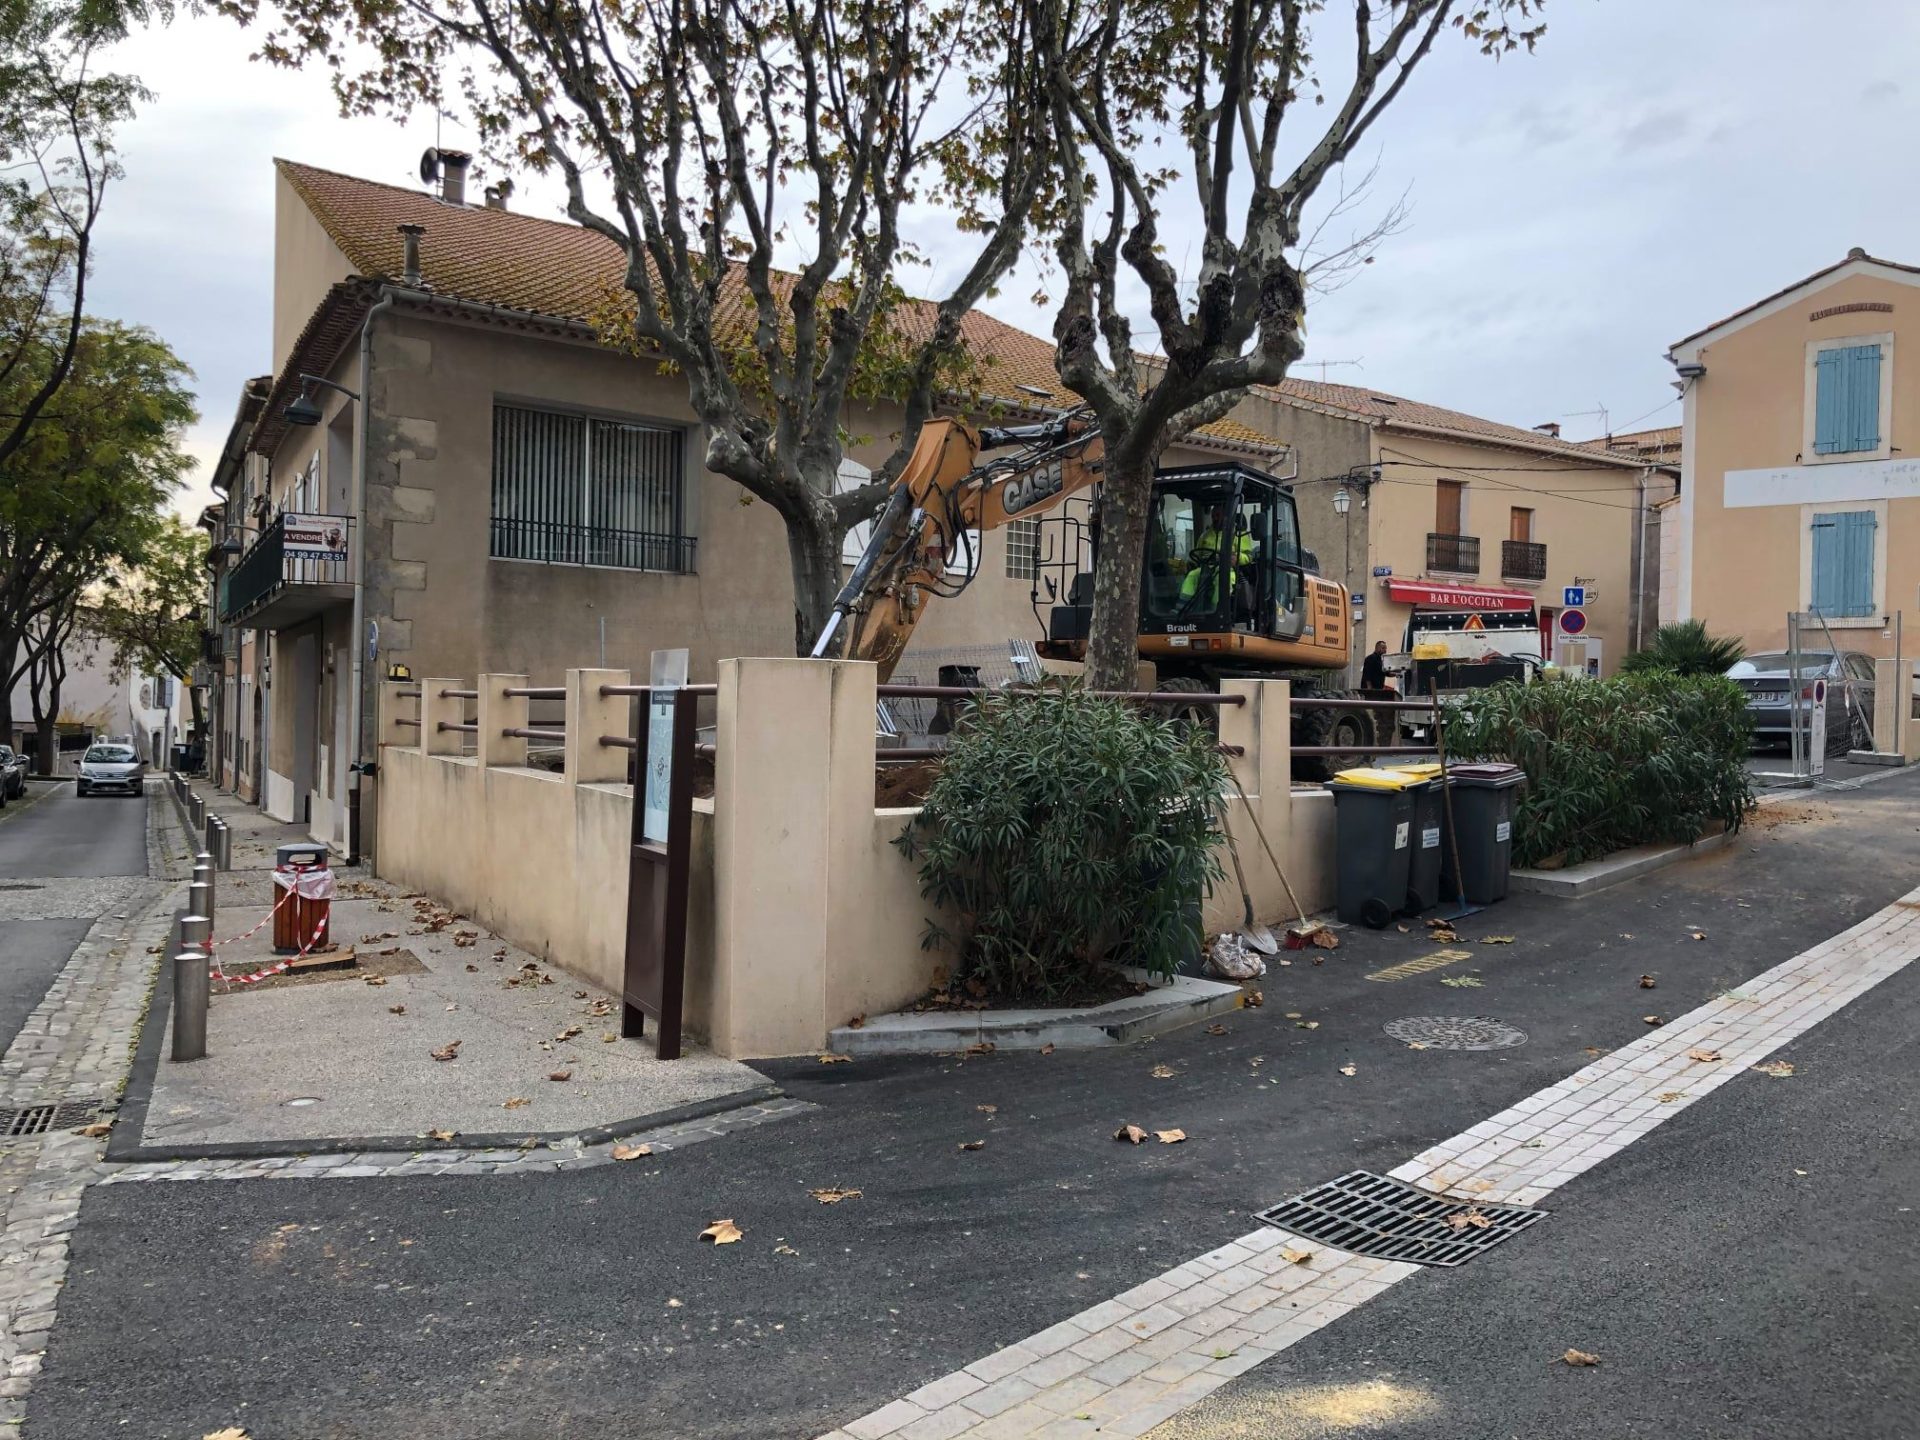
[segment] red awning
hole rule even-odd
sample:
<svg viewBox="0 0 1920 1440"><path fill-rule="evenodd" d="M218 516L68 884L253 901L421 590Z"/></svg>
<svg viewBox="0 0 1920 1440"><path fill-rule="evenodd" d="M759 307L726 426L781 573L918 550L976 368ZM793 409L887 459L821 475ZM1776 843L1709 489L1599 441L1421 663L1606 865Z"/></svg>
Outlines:
<svg viewBox="0 0 1920 1440"><path fill-rule="evenodd" d="M1532 608L1536 602L1535 597L1527 592L1451 586L1394 579L1389 579L1387 588L1389 599L1396 602L1446 609L1477 611L1520 611Z"/></svg>

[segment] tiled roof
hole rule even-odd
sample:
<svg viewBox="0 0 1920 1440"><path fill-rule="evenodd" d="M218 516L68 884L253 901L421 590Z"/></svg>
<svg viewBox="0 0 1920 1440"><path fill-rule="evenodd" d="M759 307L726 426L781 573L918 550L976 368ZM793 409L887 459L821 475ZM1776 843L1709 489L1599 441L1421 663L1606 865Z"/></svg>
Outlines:
<svg viewBox="0 0 1920 1440"><path fill-rule="evenodd" d="M1289 377L1274 387L1262 387L1262 391L1294 403L1364 419L1389 430L1398 429L1449 436L1472 442L1501 444L1590 463L1595 452L1581 444L1371 389Z"/></svg>
<svg viewBox="0 0 1920 1440"><path fill-rule="evenodd" d="M435 196L279 159L279 170L355 268L363 275L392 278L402 270L402 243L395 227L405 222L426 226L420 257L423 280L439 295L586 324L622 284L625 261L619 246L594 232L568 222L479 206L451 204ZM1512 446L1592 462L1596 452L1578 444L1367 389L1324 382L1289 379L1262 394L1381 425ZM1053 343L975 310L961 324L969 350L988 367L983 387L993 398L1031 407L1062 408L1079 403L1057 378ZM1205 438L1231 447L1270 450L1280 441L1238 421L1220 420L1202 429ZM903 308L901 322L911 336L929 332L936 308L929 302L913 301ZM1046 392L1044 398L1023 393L1022 385Z"/></svg>
<svg viewBox="0 0 1920 1440"><path fill-rule="evenodd" d="M1677 460L1682 449L1683 426L1671 426L1616 434L1578 442L1587 448L1603 452L1627 455L1648 461Z"/></svg>
<svg viewBox="0 0 1920 1440"><path fill-rule="evenodd" d="M1887 260L1872 255L1860 247L1853 247L1843 259L1810 274L1728 315L1681 338L1668 348L1671 352L1804 288L1814 285L1850 265L1862 262L1913 275L1920 275L1920 266Z"/></svg>

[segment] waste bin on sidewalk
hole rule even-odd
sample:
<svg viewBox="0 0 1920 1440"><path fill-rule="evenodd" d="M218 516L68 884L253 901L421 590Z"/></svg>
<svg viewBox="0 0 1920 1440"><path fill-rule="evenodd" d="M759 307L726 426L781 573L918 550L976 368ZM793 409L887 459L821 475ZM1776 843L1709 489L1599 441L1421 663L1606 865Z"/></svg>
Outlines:
<svg viewBox="0 0 1920 1440"><path fill-rule="evenodd" d="M1414 797L1413 831L1410 844L1408 891L1405 904L1405 913L1416 916L1440 902L1446 781L1438 763L1422 763L1393 768L1399 772L1418 778L1422 783L1411 791Z"/></svg>
<svg viewBox="0 0 1920 1440"><path fill-rule="evenodd" d="M1508 892L1511 850L1513 791L1526 780L1519 766L1501 762L1450 765L1453 838L1444 846L1441 887L1444 894L1463 897L1470 904L1485 904L1504 899Z"/></svg>
<svg viewBox="0 0 1920 1440"><path fill-rule="evenodd" d="M276 907L274 913L273 936L275 953L290 954L328 949L330 934L330 902L335 889L326 846L315 843L279 845L273 875Z"/></svg>
<svg viewBox="0 0 1920 1440"><path fill-rule="evenodd" d="M1426 781L1403 770L1362 767L1339 772L1327 783L1336 803L1336 910L1340 919L1382 929L1407 902L1416 790L1425 787Z"/></svg>

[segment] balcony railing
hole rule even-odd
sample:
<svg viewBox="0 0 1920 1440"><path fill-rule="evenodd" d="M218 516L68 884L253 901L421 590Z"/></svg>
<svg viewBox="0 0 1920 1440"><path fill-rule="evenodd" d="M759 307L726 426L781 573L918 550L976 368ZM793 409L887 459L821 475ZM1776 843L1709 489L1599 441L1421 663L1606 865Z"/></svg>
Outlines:
<svg viewBox="0 0 1920 1440"><path fill-rule="evenodd" d="M317 603L292 607L308 612L332 599L332 592L352 584L351 559L354 529L350 517L307 515L299 517L308 539L338 537L345 542L321 556L304 546L287 547L285 514L273 520L223 580L222 620L230 624L256 615L283 594L297 595L301 590L312 592L304 598Z"/></svg>
<svg viewBox="0 0 1920 1440"><path fill-rule="evenodd" d="M680 574L694 571L697 538L690 536L496 516L491 520L490 553L495 558L536 561L544 563L646 570Z"/></svg>
<svg viewBox="0 0 1920 1440"><path fill-rule="evenodd" d="M1545 544L1528 541L1507 540L1502 542L1501 561L1501 573L1503 578L1510 580L1540 582L1547 577L1547 553Z"/></svg>
<svg viewBox="0 0 1920 1440"><path fill-rule="evenodd" d="M1451 534L1429 533L1427 539L1427 570L1477 576L1480 571L1480 537Z"/></svg>

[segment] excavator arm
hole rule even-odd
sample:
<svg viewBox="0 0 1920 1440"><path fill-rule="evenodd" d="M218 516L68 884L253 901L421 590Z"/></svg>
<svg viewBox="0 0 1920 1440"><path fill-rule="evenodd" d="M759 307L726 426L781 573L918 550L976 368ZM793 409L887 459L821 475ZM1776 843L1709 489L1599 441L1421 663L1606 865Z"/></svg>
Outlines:
<svg viewBox="0 0 1920 1440"><path fill-rule="evenodd" d="M1097 483L1103 474L1103 444L1096 430L1076 417L1031 426L975 428L956 418L928 421L874 526L872 536L835 601L813 655L877 662L881 681L887 681L931 599L954 595L963 584L948 573L950 564L963 553L969 532L997 529L1012 520L1037 517ZM1007 451L982 464L982 452Z"/></svg>

